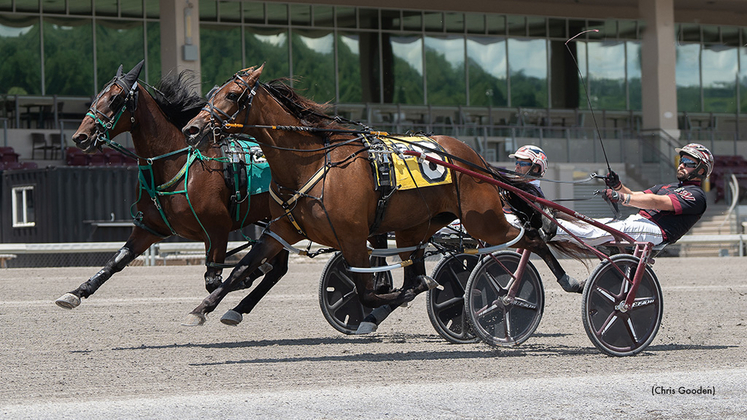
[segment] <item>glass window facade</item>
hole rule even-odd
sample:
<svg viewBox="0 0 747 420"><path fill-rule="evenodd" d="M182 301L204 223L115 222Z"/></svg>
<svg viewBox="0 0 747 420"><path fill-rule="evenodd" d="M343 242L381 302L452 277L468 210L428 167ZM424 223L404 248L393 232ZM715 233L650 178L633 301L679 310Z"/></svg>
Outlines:
<svg viewBox="0 0 747 420"><path fill-rule="evenodd" d="M0 48L3 58L0 62L0 94L36 95L41 94L42 87L41 78L41 27L39 17L7 15L0 14Z"/></svg>
<svg viewBox="0 0 747 420"><path fill-rule="evenodd" d="M112 78L120 64L130 68L142 59L146 60L146 71L140 76L147 81L157 81L160 77L160 31L158 2L144 2L140 0L57 0L33 1L5 0L0 7L0 54L3 58L0 62L0 95L51 95L85 97L93 96L104 83Z"/></svg>
<svg viewBox="0 0 747 420"><path fill-rule="evenodd" d="M239 69L265 63L263 79L286 78L305 95L319 102L420 106L587 109L587 93L593 108L615 111L641 111L641 34L644 22L629 20L591 20L491 14L404 10L273 2L200 0L199 12L203 90L222 83ZM136 0L0 0L0 94L91 96L112 76L119 64L129 67L146 58L145 81L155 82L161 76L159 2ZM676 83L679 112L747 113L747 28L686 23L676 25ZM575 38L566 48L565 41L589 29L598 29Z"/></svg>

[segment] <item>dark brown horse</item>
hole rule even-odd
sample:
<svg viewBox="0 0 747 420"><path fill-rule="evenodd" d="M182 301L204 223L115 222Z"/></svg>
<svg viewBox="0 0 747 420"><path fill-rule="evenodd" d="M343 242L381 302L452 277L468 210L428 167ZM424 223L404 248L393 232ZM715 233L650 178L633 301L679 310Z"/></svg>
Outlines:
<svg viewBox="0 0 747 420"><path fill-rule="evenodd" d="M339 249L350 267L370 267L366 242L369 235L394 231L398 247L422 245L439 229L458 217L471 236L491 244L504 244L517 237L521 232L505 220L499 187L453 171L451 183L394 192L388 200L383 218L377 216L377 204L382 197L375 189L369 150L362 134L351 132L324 115L324 107L300 96L281 82L259 83L262 66L241 71L214 93L206 108L183 128L189 143L202 149L228 133L242 131L256 138L272 168L273 180L270 187L279 200L269 202L274 221L247 255L243 258L224 283L190 313L188 324L202 324L206 314L214 310L223 297L266 260L273 257L287 245L306 239ZM403 288L386 292L377 292L370 273L356 274L356 287L362 304L372 307L394 307L410 300L433 285L425 275L425 267L421 249L412 253L404 253L399 256L414 263L405 267ZM545 260L566 290L578 291L580 284L566 275L535 228L529 230L514 246L531 250ZM444 135L432 137L459 166L479 168L500 178L474 150L459 140ZM502 181L525 188L528 184L511 181L504 177ZM519 199L516 205L527 206Z"/></svg>
<svg viewBox="0 0 747 420"><path fill-rule="evenodd" d="M201 109L206 101L192 91L192 77L186 73L164 78L155 90L155 97L137 81L143 62L139 62L128 74L123 74L121 65L114 78L98 95L73 137L77 146L89 154L106 144L118 148L110 139L125 131L131 133L140 168L140 198L136 204L135 227L125 244L106 264L100 271L76 289L64 295L56 301L59 306L70 309L78 307L81 298L87 298L115 273L120 271L129 263L153 244L173 235L205 243L207 270L204 277L207 292L215 290L221 283L229 233L258 221L270 219L268 192L256 194L232 206L231 195L236 193L228 188L224 175L220 149L212 147L197 155L193 149L185 147L184 138L180 128ZM287 252L283 252L271 263L273 268L253 293L252 301L256 303L279 279L287 270ZM120 152L127 153L127 149L119 147ZM259 269L252 277L260 276Z"/></svg>

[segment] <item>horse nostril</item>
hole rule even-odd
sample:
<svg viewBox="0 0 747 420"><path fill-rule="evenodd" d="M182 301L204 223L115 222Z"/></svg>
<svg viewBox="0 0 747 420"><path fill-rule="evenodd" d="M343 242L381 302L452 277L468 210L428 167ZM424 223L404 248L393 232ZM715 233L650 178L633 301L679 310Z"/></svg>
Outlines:
<svg viewBox="0 0 747 420"><path fill-rule="evenodd" d="M184 127L183 130L182 129L184 135L189 136L193 136L199 133L199 128L193 125L192 126Z"/></svg>
<svg viewBox="0 0 747 420"><path fill-rule="evenodd" d="M88 137L85 133L81 133L73 137L73 141L77 144L79 144L86 141L88 138Z"/></svg>

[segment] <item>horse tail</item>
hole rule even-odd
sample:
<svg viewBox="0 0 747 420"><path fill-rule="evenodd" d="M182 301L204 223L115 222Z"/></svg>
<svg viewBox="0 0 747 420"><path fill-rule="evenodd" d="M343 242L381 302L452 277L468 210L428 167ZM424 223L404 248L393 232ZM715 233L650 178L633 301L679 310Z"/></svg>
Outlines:
<svg viewBox="0 0 747 420"><path fill-rule="evenodd" d="M569 241L551 241L545 243L550 247L556 251L557 253L581 262L588 270L589 267L587 264L589 258L595 255L595 254L585 247Z"/></svg>

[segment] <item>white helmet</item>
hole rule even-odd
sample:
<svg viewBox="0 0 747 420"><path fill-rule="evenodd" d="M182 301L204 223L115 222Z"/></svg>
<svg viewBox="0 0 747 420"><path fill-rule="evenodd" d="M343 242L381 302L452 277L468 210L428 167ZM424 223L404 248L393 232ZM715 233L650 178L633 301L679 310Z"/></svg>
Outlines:
<svg viewBox="0 0 747 420"><path fill-rule="evenodd" d="M509 158L514 158L530 160L533 165L529 172L530 174L543 177L547 169L548 161L546 155L542 149L533 145L526 145L521 147L514 153L509 155Z"/></svg>
<svg viewBox="0 0 747 420"><path fill-rule="evenodd" d="M681 148L675 148L675 151L681 155L685 154L697 160L699 164L693 174L697 174L697 173L701 167L705 167L707 172L702 176L695 175L692 177L699 177L706 178L712 173L714 165L714 158L711 152L703 145L696 143L691 143Z"/></svg>

